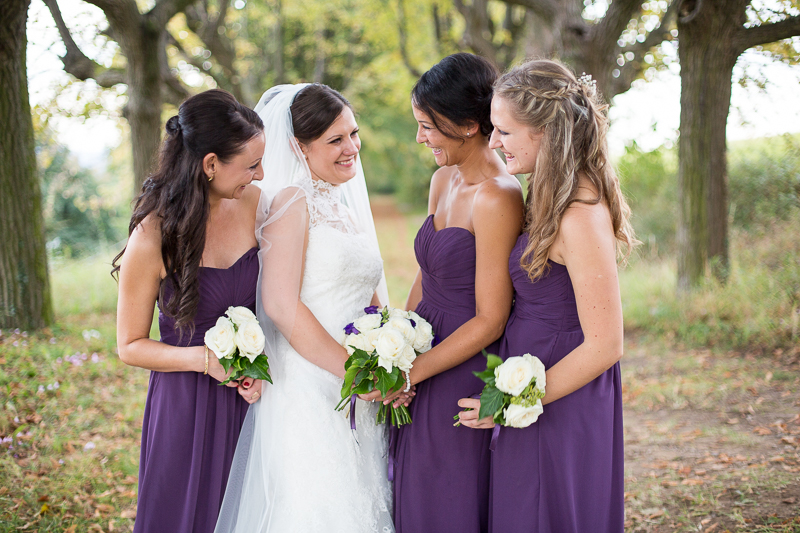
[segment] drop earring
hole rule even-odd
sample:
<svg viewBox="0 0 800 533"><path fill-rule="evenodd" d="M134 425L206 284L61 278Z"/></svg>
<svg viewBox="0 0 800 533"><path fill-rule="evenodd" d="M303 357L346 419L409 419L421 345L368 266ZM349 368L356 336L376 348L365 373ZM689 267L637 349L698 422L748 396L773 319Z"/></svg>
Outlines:
<svg viewBox="0 0 800 533"><path fill-rule="evenodd" d="M213 174L208 178L209 183L210 182L214 179L215 175L215 173L211 173Z"/></svg>

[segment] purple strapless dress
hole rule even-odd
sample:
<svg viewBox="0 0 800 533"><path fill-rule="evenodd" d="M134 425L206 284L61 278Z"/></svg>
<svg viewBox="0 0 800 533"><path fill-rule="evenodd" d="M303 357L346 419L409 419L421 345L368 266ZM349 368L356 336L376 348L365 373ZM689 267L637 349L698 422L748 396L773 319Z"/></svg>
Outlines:
<svg viewBox="0 0 800 533"><path fill-rule="evenodd" d="M396 461L394 488L394 519L397 533L445 532L478 533L487 530L490 456L489 447L491 431L454 426L453 416L459 412L458 400L481 392L483 384L472 372L485 369L486 360L480 353L460 365L424 381L417 386L417 394L410 406L413 423L396 430L394 453ZM422 274L422 299L416 309L418 314L430 322L438 338L443 340L476 314L475 289L476 250L474 237L467 229L452 227L436 231L430 215L423 224L415 240L415 252Z"/></svg>
<svg viewBox="0 0 800 533"><path fill-rule="evenodd" d="M143 423L139 478L138 507L134 533L168 532L173 533L211 533L215 528L241 426L248 408L236 389L220 385L214 378L197 372L162 372L152 371L150 379ZM259 270L257 248L252 248L227 269L200 268L198 278L200 285L200 299L195 320L195 330L191 339L184 337L180 343L172 319L159 314L159 322L162 342L172 345L189 346L203 346L205 333L230 306L245 306L255 312L256 284ZM172 295L168 287L167 296Z"/></svg>
<svg viewBox="0 0 800 533"><path fill-rule="evenodd" d="M499 533L622 533L624 528L623 434L620 367L618 362L602 375L578 390L544 407L544 412L535 424L523 429L501 428L491 462L490 532ZM500 355L503 359L528 353L540 358L546 368L550 368L583 342L572 283L565 266L550 261L550 272L533 284L519 263L527 241L527 235L521 235L508 260L516 294L514 306L501 342Z"/></svg>

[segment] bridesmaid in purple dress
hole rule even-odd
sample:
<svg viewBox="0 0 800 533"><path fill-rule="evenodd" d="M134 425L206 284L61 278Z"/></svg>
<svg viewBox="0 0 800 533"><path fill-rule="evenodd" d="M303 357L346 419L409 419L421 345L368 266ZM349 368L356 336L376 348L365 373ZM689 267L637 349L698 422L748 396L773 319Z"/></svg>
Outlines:
<svg viewBox="0 0 800 533"><path fill-rule="evenodd" d="M263 125L259 117L224 91L210 90L187 99L169 121L157 171L145 181L131 220L128 245L113 261L119 280L117 335L119 355L125 363L151 370L142 434L137 515L134 532L211 533L214 529L246 407L260 396L260 383L249 378L220 388L226 374L214 353L204 346L204 334L230 306L245 306L254 311L258 270L257 245L254 232L260 193L250 181L263 179L261 159L264 152ZM159 304L161 341L148 339L155 302Z"/></svg>
<svg viewBox="0 0 800 533"><path fill-rule="evenodd" d="M439 168L432 177L429 200L429 215L416 237L415 252L420 267L406 305L431 323L440 342L431 350L417 358L409 375L417 393L410 407L413 423L400 428L394 436L394 516L397 533L441 532L478 533L488 529L489 453L490 432L452 426L458 398L481 392L481 384L471 373L486 365L480 351L500 337L510 311L513 290L507 267L508 258L521 228L523 207L520 183L505 171L501 158L489 148L491 88L498 72L487 60L471 54L456 54L442 60L422 76L412 91L412 110L419 124L416 140L431 149Z"/></svg>
<svg viewBox="0 0 800 533"><path fill-rule="evenodd" d="M489 145L504 152L509 173L529 175L525 232L519 238L508 262L516 294L515 303L498 353L504 358L529 353L540 358L548 371L544 410L537 422L524 429L502 428L491 459L490 531L497 533L622 533L624 521L622 404L619 361L623 348L623 329L616 260L617 250L630 250L635 241L629 222L629 210L607 156L605 109L596 97L594 84L587 76L579 80L561 63L539 59L517 67L497 80L492 108L493 133ZM481 429L494 426L491 419L477 420L476 411L461 414L464 424ZM459 405L477 407L480 401L465 399Z"/></svg>

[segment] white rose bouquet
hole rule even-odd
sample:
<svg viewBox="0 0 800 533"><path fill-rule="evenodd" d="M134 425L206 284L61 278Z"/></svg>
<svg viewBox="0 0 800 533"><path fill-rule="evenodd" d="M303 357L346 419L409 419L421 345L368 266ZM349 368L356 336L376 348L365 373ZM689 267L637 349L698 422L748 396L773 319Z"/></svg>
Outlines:
<svg viewBox="0 0 800 533"><path fill-rule="evenodd" d="M434 337L431 325L414 312L407 312L396 308L371 306L364 309L365 314L345 327L342 343L350 355L345 364L346 373L337 410L342 410L353 395L370 393L377 388L385 398L390 391L398 391L404 384L409 390L408 375L416 356L431 349ZM391 405L381 404L376 419L377 423L385 423L388 417L393 425L398 426L412 422L407 407L402 405L396 409Z"/></svg>
<svg viewBox="0 0 800 533"><path fill-rule="evenodd" d="M227 371L233 370L229 376L221 385L247 377L265 380L272 383L267 356L263 353L265 345L265 337L256 317L247 307L238 307L229 307L224 316L218 319L215 326L209 329L205 334L204 339L206 346L216 354L223 368Z"/></svg>
<svg viewBox="0 0 800 533"><path fill-rule="evenodd" d="M487 368L482 372L473 373L486 384L481 394L479 418L492 416L495 423L508 427L523 428L535 423L544 410L540 400L545 396L546 377L544 364L537 358L528 354L510 357L504 361L497 356L484 352L487 358ZM457 414L454 419L459 419Z"/></svg>

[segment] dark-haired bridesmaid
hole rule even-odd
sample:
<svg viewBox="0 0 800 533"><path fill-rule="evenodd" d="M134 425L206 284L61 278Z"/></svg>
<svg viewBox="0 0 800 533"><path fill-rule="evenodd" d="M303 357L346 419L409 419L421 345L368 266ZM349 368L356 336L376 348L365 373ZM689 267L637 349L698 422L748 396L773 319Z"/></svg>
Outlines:
<svg viewBox="0 0 800 533"><path fill-rule="evenodd" d="M507 172L499 155L489 147L491 90L498 73L492 64L479 56L463 53L446 57L421 76L412 92L412 111L419 125L416 140L430 149L439 168L432 176L429 199L429 214L415 239L415 253L420 267L405 306L430 322L440 342L428 352L416 358L409 380L416 386L416 396L410 406L413 423L400 428L395 437L394 503L395 526L398 532L448 531L470 533L486 531L488 521L489 461L489 432L452 426L457 399L481 392L482 384L472 373L486 366L480 351L501 337L511 306L513 290L507 267L509 255L520 232L523 215L522 191L518 180Z"/></svg>
<svg viewBox="0 0 800 533"><path fill-rule="evenodd" d="M240 384L220 388L219 384L227 376L215 353L204 345L204 334L230 306L245 306L255 311L256 283L259 271L255 227L260 191L250 183L263 177L261 162L264 151L263 123L257 115L225 91L212 90L190 97L180 107L178 115L169 119L157 169L145 182L130 223L128 244L113 262L119 281L117 336L119 356L127 364L151 370L142 434L137 515L134 532L209 533L214 530L242 422L249 404L259 398L260 383L247 378ZM160 342L148 338L155 304L159 307Z"/></svg>
<svg viewBox="0 0 800 533"><path fill-rule="evenodd" d="M616 261L618 252L629 251L636 242L629 222L630 212L608 157L606 138L608 122L590 77L576 78L566 66L552 60L534 60L515 68L497 80L492 108L493 132L490 145L504 152L509 173L529 174L525 230L516 243L508 265L517 295L498 354L504 358L529 353L541 359L547 371L543 413L534 424L522 429L506 427L499 432L491 463L490 531L497 533L622 533L624 528L623 449L622 403L619 359L623 352L623 323ZM478 421L476 410L460 414L464 424L475 428L492 428L491 418ZM460 405L479 408L479 401L464 398Z"/></svg>

